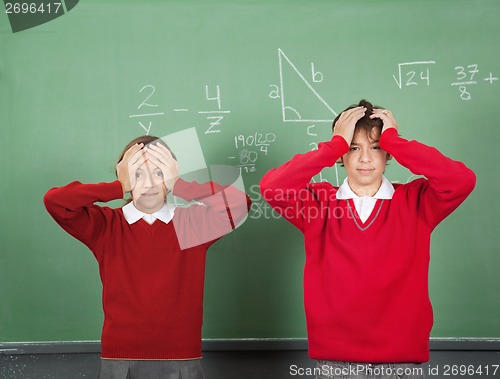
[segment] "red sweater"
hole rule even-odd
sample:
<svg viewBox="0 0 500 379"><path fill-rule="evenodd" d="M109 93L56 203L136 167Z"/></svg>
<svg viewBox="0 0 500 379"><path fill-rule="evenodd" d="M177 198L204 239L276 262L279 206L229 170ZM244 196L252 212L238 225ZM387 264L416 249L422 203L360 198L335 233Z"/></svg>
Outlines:
<svg viewBox="0 0 500 379"><path fill-rule="evenodd" d="M396 129L387 129L380 138L380 147L395 157L398 162L416 174L426 176L403 185L394 184L395 192L391 200L378 200L370 217L363 224L357 215L352 200L336 200L337 188L327 183L309 183L312 177L326 167L333 166L338 158L348 151L349 146L342 137L337 136L328 142L320 143L318 150L294 156L292 160L266 174L261 181L261 192L270 205L304 234L306 255L304 274L304 296L310 357L315 359L338 360L356 362L426 362L429 358L429 337L433 321L432 309L428 293L428 269L430 257L430 238L432 230L461 203L475 187L475 174L463 164L447 158L434 148L398 137Z"/></svg>
<svg viewBox="0 0 500 379"><path fill-rule="evenodd" d="M157 220L151 225L142 219L132 224L126 222L121 208L115 209L94 205L95 202L104 202L123 198L121 182L90 184L74 182L63 187L50 189L43 199L47 210L61 227L90 248L97 260L103 287L102 300L105 318L102 333L102 357L112 359L191 359L201 357L201 342L203 295L206 251L214 240L184 250L180 249L176 230L196 229L194 233L206 234L207 229L224 230L228 224L230 229L247 214L247 197L233 187L224 188L223 196L213 196L214 184L188 183L179 178L174 188L174 194L188 201L196 199L204 203L184 208L176 208L173 221L167 224ZM207 235L215 236L213 230Z"/></svg>

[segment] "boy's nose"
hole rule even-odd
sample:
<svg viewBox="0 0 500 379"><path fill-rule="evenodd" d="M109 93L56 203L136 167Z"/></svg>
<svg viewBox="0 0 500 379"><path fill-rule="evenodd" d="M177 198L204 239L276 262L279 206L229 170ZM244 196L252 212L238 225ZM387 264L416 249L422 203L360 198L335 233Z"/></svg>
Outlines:
<svg viewBox="0 0 500 379"><path fill-rule="evenodd" d="M362 151L360 158L360 161L363 162L370 162L371 160L371 156L369 152L367 151Z"/></svg>

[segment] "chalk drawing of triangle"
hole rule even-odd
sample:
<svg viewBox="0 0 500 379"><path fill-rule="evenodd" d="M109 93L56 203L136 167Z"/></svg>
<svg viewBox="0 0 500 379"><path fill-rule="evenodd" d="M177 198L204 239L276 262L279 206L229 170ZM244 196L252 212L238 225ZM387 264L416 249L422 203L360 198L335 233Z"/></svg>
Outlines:
<svg viewBox="0 0 500 379"><path fill-rule="evenodd" d="M283 122L331 122L337 115L337 114L302 74L280 48L278 51L280 79ZM294 80L296 84L299 78L302 82L301 86L306 90L300 95L312 97L316 101L320 103L321 113L314 116L304 113L294 104L294 108L291 104L287 104L286 97L287 86L285 86L284 72L287 76L286 80L289 81Z"/></svg>

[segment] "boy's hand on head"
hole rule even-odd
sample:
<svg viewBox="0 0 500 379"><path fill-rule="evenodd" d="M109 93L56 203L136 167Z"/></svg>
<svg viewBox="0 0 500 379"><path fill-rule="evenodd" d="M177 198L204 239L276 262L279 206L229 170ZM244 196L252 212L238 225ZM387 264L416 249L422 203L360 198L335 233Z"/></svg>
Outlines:
<svg viewBox="0 0 500 379"><path fill-rule="evenodd" d="M178 163L173 157L170 151L163 145L158 142L156 143L151 143L145 148L148 159L151 163L157 166L162 171L165 185L168 190L172 191L175 184L178 178Z"/></svg>
<svg viewBox="0 0 500 379"><path fill-rule="evenodd" d="M139 144L136 144L127 150L123 157L121 161L117 163L116 169L118 180L121 182L124 194L128 192L132 191L135 185L135 173L139 167L143 165L146 159L144 156L143 143Z"/></svg>
<svg viewBox="0 0 500 379"><path fill-rule="evenodd" d="M390 128L394 128L398 131L397 123L391 111L386 109L373 109L372 115L368 116L372 119L374 118L378 118L382 120L383 124L382 133L386 130Z"/></svg>
<svg viewBox="0 0 500 379"><path fill-rule="evenodd" d="M334 131L333 136L337 135L343 137L346 141L349 146L353 138L356 123L365 115L366 107L360 106L348 110L343 112L340 117L337 121L334 127Z"/></svg>

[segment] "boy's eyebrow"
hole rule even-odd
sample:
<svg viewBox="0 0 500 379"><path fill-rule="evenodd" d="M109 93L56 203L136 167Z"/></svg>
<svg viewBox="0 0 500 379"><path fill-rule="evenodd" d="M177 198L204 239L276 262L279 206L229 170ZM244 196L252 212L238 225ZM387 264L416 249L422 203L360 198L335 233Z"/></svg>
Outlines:
<svg viewBox="0 0 500 379"><path fill-rule="evenodd" d="M371 145L376 144L380 143L379 142L379 140L372 140L374 141L370 142ZM359 146L360 144L355 142L351 142L351 146L354 145Z"/></svg>

